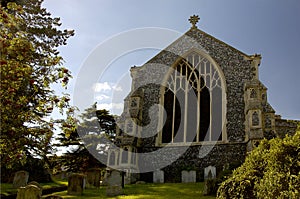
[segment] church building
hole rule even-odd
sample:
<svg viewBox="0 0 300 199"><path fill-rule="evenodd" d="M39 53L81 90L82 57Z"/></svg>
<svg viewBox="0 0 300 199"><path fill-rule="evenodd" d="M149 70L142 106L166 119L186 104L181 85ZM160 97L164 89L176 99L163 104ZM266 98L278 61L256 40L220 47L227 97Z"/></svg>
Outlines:
<svg viewBox="0 0 300 199"><path fill-rule="evenodd" d="M242 164L247 154L257 146L260 140L266 138L281 137L295 132L297 125L292 121L281 119L268 102L267 89L259 79L259 69L262 57L258 54L248 55L197 28L199 17L194 15L189 20L192 26L187 32L143 65L131 67L132 82L131 91L124 101L124 111L117 121L118 126L115 147L111 147L108 153L108 167L125 171L127 182L132 184L136 181L157 182L192 182L201 181L209 176L215 177L225 167Z"/></svg>

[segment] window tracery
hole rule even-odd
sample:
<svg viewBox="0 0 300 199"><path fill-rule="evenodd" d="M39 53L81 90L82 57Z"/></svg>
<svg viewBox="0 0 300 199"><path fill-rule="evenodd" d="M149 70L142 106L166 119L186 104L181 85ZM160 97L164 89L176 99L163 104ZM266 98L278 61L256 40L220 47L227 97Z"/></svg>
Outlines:
<svg viewBox="0 0 300 199"><path fill-rule="evenodd" d="M169 76L163 93L163 103L166 113L164 116L165 123L162 129L161 143L179 143L211 141L219 141L223 140L222 133L225 111L225 94L224 87L221 76L215 65L210 62L207 58L196 53L191 53L186 58L182 58L177 64Z"/></svg>

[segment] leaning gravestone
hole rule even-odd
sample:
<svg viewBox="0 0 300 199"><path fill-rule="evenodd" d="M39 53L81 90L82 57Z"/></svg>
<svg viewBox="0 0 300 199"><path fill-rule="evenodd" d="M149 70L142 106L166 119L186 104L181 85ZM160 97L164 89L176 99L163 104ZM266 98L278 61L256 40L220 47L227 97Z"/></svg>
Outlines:
<svg viewBox="0 0 300 199"><path fill-rule="evenodd" d="M122 179L121 172L115 170L108 174L107 179L107 185L106 192L106 196L117 196L122 194L123 193L122 186Z"/></svg>
<svg viewBox="0 0 300 199"><path fill-rule="evenodd" d="M87 188L91 188L94 187L98 188L100 187L101 173L101 169L99 168L93 168L95 169L91 169L87 171Z"/></svg>
<svg viewBox="0 0 300 199"><path fill-rule="evenodd" d="M27 184L29 176L29 173L26 171L19 171L15 173L13 181L13 188L25 187Z"/></svg>
<svg viewBox="0 0 300 199"><path fill-rule="evenodd" d="M204 179L212 179L216 178L216 167L214 166L209 166L205 168L204 171Z"/></svg>
<svg viewBox="0 0 300 199"><path fill-rule="evenodd" d="M15 199L41 199L42 193L41 195L41 190L38 186L34 185L28 185L25 187L21 187L18 189L17 198Z"/></svg>
<svg viewBox="0 0 300 199"><path fill-rule="evenodd" d="M68 194L71 195L82 195L84 187L85 187L85 176L82 174L78 174L74 173L76 174L71 174L68 179Z"/></svg>
<svg viewBox="0 0 300 199"><path fill-rule="evenodd" d="M164 183L164 171L161 170L157 170L153 172L153 183Z"/></svg>
<svg viewBox="0 0 300 199"><path fill-rule="evenodd" d="M182 182L185 183L196 182L196 171L184 171L186 170L182 171Z"/></svg>
<svg viewBox="0 0 300 199"><path fill-rule="evenodd" d="M204 186L203 195L215 195L217 191L216 171L216 167L212 166L209 166L205 168L204 173L204 177L205 181L204 182Z"/></svg>

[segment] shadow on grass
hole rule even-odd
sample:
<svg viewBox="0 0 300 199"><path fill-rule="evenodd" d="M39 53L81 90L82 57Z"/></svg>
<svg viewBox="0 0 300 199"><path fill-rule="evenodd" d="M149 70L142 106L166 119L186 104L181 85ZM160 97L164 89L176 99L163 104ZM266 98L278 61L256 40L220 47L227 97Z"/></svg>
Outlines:
<svg viewBox="0 0 300 199"><path fill-rule="evenodd" d="M172 199L176 198L181 199L192 199L196 198L201 199L213 199L216 197L210 196L202 196L203 187L203 183L167 183L163 184L148 184L130 185L126 185L124 190L124 194L120 196L114 197L106 197L105 193L106 187L102 187L99 189L88 189L84 190L83 196L68 196L66 191L62 192L54 193L61 196L64 198L77 199L89 198L90 199L108 198L113 199Z"/></svg>

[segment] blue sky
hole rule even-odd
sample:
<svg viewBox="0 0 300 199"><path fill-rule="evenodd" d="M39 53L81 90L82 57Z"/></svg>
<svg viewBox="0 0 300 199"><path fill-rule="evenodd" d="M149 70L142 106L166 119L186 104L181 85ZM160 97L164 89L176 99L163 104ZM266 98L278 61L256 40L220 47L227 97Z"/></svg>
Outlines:
<svg viewBox="0 0 300 199"><path fill-rule="evenodd" d="M69 40L68 45L59 49L66 62L65 65L72 71L74 78L71 82L68 92L72 94L79 74L83 72L83 65L93 52L104 43L127 31L139 28L155 27L167 29L174 32L164 42L171 42L190 28L189 17L194 14L199 15L201 19L198 24L198 28L247 54L262 54L262 62L260 68L260 80L268 89L268 100L277 113L288 119L300 119L300 94L299 90L300 82L300 63L298 59L300 55L300 0L253 0L249 1L233 0L154 0L150 1L132 0L45 0L43 5L55 16L59 16L63 24L62 28L75 29L75 36ZM108 68L102 76L94 80L94 98L89 101L98 101L99 107L109 108L113 107L112 112L118 114L122 109L122 100L130 88L129 70L131 66L143 64L161 49L157 47L132 51L117 57L108 66L96 66ZM167 43L162 42L161 47L166 46Z"/></svg>

